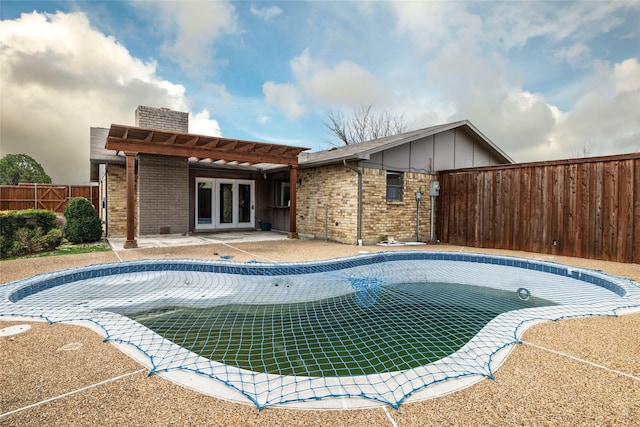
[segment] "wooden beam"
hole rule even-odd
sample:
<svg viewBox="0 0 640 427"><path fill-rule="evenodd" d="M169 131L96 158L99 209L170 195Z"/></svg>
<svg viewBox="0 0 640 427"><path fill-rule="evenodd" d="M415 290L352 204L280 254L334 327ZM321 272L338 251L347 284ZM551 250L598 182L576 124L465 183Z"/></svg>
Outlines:
<svg viewBox="0 0 640 427"><path fill-rule="evenodd" d="M112 124L106 141L105 148L116 151L163 155L178 157L190 157L220 159L230 162L247 163L264 163L288 165L298 165L298 154L307 148L231 139L152 129Z"/></svg>
<svg viewBox="0 0 640 427"><path fill-rule="evenodd" d="M149 143L151 143L153 139L154 133L155 132L149 131L148 133L142 142Z"/></svg>
<svg viewBox="0 0 640 427"><path fill-rule="evenodd" d="M196 136L190 139L185 143L183 145L191 147L196 146L200 139L201 138Z"/></svg>
<svg viewBox="0 0 640 427"><path fill-rule="evenodd" d="M198 138L195 145L197 145L204 148L210 149L214 149L218 146L220 142L220 138L204 137L198 137ZM200 143L199 145L196 143Z"/></svg>
<svg viewBox="0 0 640 427"><path fill-rule="evenodd" d="M273 155L270 153L257 153L257 151L245 153L215 149L208 149L204 147L188 147L177 145L154 144L132 141L125 141L120 138L108 137L106 145L107 149L119 151L130 151L139 153L154 154L181 157L217 158L228 161L249 162L254 164L259 163L266 163L290 165L298 165L297 150L292 152L287 155ZM302 147L298 152L303 151Z"/></svg>
<svg viewBox="0 0 640 427"><path fill-rule="evenodd" d="M253 151L256 146L256 143L247 143L237 148L236 151L240 152L244 152L244 153Z"/></svg>

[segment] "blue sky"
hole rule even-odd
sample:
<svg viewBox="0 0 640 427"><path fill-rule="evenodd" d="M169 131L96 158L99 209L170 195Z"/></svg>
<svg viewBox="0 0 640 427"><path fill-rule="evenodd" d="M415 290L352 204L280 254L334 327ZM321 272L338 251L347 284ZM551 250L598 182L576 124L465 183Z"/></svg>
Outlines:
<svg viewBox="0 0 640 427"><path fill-rule="evenodd" d="M290 1L280 2L142 1L4 1L0 3L2 22L0 26L0 155L19 151L34 156L57 183L88 183L88 127L134 123L134 109L140 104L189 111L192 132L325 149L335 143L323 124L329 111L350 112L365 105L402 114L411 129L467 118L517 162L624 153L640 151L640 1L614 1L480 2Z"/></svg>

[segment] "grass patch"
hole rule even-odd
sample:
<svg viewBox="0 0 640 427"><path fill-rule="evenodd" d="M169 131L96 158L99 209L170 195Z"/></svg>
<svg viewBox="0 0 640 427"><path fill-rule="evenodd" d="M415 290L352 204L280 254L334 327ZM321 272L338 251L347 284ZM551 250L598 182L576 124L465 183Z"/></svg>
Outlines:
<svg viewBox="0 0 640 427"><path fill-rule="evenodd" d="M105 241L99 241L99 242L75 244L69 243L64 243L54 251L51 251L28 255L20 257L13 257L1 259L0 261L20 259L40 258L44 257L81 254L87 253L111 251L109 244Z"/></svg>

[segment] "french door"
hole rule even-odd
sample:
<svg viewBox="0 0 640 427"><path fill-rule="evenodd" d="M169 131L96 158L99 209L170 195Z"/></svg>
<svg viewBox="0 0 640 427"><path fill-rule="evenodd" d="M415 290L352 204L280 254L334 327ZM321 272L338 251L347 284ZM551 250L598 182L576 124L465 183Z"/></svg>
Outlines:
<svg viewBox="0 0 640 427"><path fill-rule="evenodd" d="M216 179L208 178L196 178L195 229L200 230L244 228L250 228L255 226L255 206L254 181L246 180Z"/></svg>

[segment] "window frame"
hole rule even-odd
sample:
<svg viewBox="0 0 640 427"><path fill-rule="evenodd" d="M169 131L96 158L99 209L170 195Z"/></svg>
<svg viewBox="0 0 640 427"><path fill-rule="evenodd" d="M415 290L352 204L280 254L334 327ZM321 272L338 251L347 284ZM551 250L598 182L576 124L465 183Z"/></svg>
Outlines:
<svg viewBox="0 0 640 427"><path fill-rule="evenodd" d="M286 180L275 180L274 183L274 199L273 197L274 206L279 207L286 207L290 206L290 200L291 194L290 185L290 181Z"/></svg>
<svg viewBox="0 0 640 427"><path fill-rule="evenodd" d="M400 171L394 171L386 170L386 193L385 197L387 202L403 202L404 184L404 172ZM398 176L399 183L395 184L390 184L390 178L394 176Z"/></svg>

